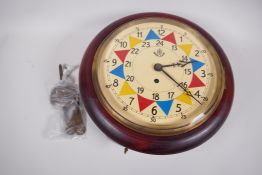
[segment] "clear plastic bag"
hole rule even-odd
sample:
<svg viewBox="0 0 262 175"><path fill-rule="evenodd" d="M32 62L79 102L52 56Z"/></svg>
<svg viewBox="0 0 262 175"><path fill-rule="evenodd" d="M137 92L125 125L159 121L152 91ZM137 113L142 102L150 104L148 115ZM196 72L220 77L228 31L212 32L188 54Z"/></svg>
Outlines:
<svg viewBox="0 0 262 175"><path fill-rule="evenodd" d="M66 137L75 138L80 136L84 136L86 132L86 116L85 112L79 93L79 88L75 81L75 79L72 74L76 70L77 70L79 66L70 66L65 64L63 65L59 65L59 71L60 79L58 83L52 88L50 95L50 102L56 110L56 114L60 118L55 117L56 120L50 120L49 123L50 126L53 126L48 132L49 137L55 137L62 136ZM56 123L55 125L52 121Z"/></svg>

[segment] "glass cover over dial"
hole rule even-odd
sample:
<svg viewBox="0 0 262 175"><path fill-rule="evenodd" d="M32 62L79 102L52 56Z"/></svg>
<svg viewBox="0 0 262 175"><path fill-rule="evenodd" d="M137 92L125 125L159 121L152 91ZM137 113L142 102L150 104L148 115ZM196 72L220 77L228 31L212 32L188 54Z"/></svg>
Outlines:
<svg viewBox="0 0 262 175"><path fill-rule="evenodd" d="M162 18L144 18L131 21L122 25L105 38L103 42L97 50L95 56L95 60L93 64L93 80L98 98L107 111L114 118L125 126L138 132L153 135L174 135L186 132L191 130L205 122L217 106L221 98L224 86L224 72L219 58L216 52L210 43L199 33L189 26L180 22L174 20Z"/></svg>

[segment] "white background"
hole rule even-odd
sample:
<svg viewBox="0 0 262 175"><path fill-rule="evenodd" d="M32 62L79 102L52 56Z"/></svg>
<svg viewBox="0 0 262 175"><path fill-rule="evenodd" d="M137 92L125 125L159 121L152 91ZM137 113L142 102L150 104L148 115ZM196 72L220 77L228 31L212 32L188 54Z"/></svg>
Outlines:
<svg viewBox="0 0 262 175"><path fill-rule="evenodd" d="M223 0L212 1L164 0L141 0L137 1L111 0L80 1L58 0L44 0L40 1L32 0L0 0L0 157L0 175L69 175L74 174L79 175L108 174L113 175L136 174L197 174L201 175L220 174L262 174L262 116L261 112L262 84L261 54L262 44L262 2L258 0L235 1ZM55 118L56 114L48 100L49 90L58 78L56 66L60 63L79 64L86 48L93 37L108 24L124 16L144 11L153 11L166 12L184 17L198 24L208 31L220 44L228 56L234 72L236 89L234 103L232 110L227 121L215 136L202 145L190 151L175 155L161 156L148 155L135 152L130 150L127 155L123 155L123 148L110 140L95 126L91 119L87 118L87 137L83 139L51 138L46 132L50 126L50 118Z"/></svg>

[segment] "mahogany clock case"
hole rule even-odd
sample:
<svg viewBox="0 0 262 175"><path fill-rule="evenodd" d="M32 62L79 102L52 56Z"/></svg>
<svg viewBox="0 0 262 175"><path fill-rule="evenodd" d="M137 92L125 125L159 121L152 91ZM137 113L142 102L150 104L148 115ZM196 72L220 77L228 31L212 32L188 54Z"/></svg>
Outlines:
<svg viewBox="0 0 262 175"><path fill-rule="evenodd" d="M151 12L149 13L141 13L128 16L114 22L102 30L93 40L89 45L84 55L80 68L79 79L80 91L83 102L88 113L97 126L109 137L116 142L130 149L149 154L172 154L186 151L200 145L216 133L225 121L230 111L232 105L234 93L234 84L233 75L230 64L227 57L219 45L207 32L197 25L183 18L174 15L162 13ZM144 18L149 18L152 17L156 17L172 19L183 23L190 26L201 34L212 44L221 60L224 69L225 77L225 86L221 100L218 106L210 117L203 124L192 130L175 136L157 136L142 134L126 127L117 121L107 112L98 99L92 79L92 66L95 54L99 46L108 35L117 28L122 25L133 20Z"/></svg>

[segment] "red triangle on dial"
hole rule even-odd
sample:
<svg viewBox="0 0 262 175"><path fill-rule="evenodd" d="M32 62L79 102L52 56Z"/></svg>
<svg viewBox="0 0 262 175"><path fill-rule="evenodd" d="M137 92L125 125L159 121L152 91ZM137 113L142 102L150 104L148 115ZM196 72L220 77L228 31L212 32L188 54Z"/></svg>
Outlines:
<svg viewBox="0 0 262 175"><path fill-rule="evenodd" d="M138 100L140 112L142 111L150 105L156 101L148 99L147 99L139 95L136 96L138 96Z"/></svg>
<svg viewBox="0 0 262 175"><path fill-rule="evenodd" d="M120 51L115 51L115 53L122 62L124 62L125 59L129 51L130 50L118 50Z"/></svg>
<svg viewBox="0 0 262 175"><path fill-rule="evenodd" d="M174 33L173 32L169 34L162 38L162 40L165 40L170 42L174 44L176 44L176 41Z"/></svg>
<svg viewBox="0 0 262 175"><path fill-rule="evenodd" d="M192 80L189 86L189 88L200 87L205 86L205 85L193 72Z"/></svg>

